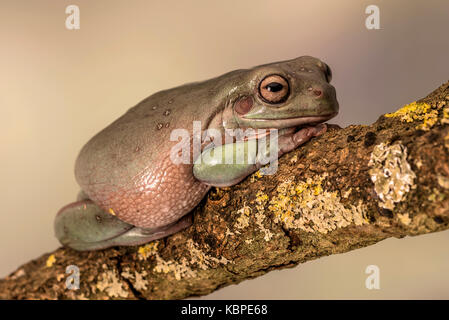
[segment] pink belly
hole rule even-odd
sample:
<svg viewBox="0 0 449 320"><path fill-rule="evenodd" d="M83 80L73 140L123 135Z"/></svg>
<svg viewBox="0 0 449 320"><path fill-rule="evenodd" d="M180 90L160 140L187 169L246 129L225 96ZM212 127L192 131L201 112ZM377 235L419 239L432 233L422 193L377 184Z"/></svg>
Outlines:
<svg viewBox="0 0 449 320"><path fill-rule="evenodd" d="M122 186L114 186L102 184L83 186L83 190L88 194L90 198L106 211L112 213L125 222L144 228L153 228L163 226L174 222L192 210L202 199L210 188L204 184L195 179L192 173L192 165L176 165L167 157L130 180L130 182Z"/></svg>

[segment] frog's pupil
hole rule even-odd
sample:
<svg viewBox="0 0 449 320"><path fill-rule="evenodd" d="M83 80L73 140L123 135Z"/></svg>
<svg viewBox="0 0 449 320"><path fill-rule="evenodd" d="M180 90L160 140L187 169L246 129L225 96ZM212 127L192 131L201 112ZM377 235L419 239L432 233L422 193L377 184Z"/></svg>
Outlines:
<svg viewBox="0 0 449 320"><path fill-rule="evenodd" d="M275 82L272 82L267 85L266 84L266 89L271 92L278 92L282 90L283 89L283 85L279 83Z"/></svg>

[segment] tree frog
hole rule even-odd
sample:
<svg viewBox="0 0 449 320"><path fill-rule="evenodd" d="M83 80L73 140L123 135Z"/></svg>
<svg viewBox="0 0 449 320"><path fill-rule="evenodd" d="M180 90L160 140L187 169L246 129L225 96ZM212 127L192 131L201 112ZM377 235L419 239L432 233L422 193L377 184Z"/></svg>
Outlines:
<svg viewBox="0 0 449 320"><path fill-rule="evenodd" d="M97 250L120 245L139 245L177 232L191 225L191 217L188 213L199 203L212 186L231 186L241 181L261 167L259 162L239 164L198 161L199 157L214 151L235 152L238 148L267 136L261 133L277 129L278 138L275 153L279 157L327 130L324 122L335 116L339 109L335 89L330 83L332 74L327 64L316 58L308 56L302 56L294 59L267 64L248 69L236 70L206 81L191 83L155 93L131 108L122 116L93 137L81 150L75 164L75 177L81 188L77 201L65 206L57 213L54 224L56 237L64 245L80 251ZM194 123L201 123L201 134L212 128L227 137L229 131L240 129L258 129L255 134L240 141L231 141L224 139L209 139L208 143L201 143L195 159L195 151L187 157L192 161L177 163L173 159L173 151L180 141L173 138L174 129L182 129L193 134L186 140L193 141Z"/></svg>

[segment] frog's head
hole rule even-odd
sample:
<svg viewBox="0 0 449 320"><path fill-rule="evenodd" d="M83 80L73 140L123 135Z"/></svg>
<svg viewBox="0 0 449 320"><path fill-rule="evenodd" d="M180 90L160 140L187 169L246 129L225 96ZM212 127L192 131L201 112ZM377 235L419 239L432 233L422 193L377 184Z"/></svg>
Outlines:
<svg viewBox="0 0 449 320"><path fill-rule="evenodd" d="M233 119L239 127L264 128L287 128L324 122L337 115L339 108L334 87L330 83L332 74L328 65L318 59L308 56L304 56L291 60L259 66L247 71L245 78L245 85L239 87L238 95L232 103Z"/></svg>

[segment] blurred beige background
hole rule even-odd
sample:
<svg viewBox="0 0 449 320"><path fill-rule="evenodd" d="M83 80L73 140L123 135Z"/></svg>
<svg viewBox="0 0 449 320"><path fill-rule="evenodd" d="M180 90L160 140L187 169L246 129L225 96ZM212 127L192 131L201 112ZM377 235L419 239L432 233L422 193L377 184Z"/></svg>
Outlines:
<svg viewBox="0 0 449 320"><path fill-rule="evenodd" d="M80 148L88 139L139 101L154 92L189 82L213 77L231 70L308 54L321 58L331 66L341 108L340 114L333 122L344 126L353 123L369 124L382 114L424 96L449 79L449 2L444 0L410 1L365 1L355 0L333 1L124 1L98 0L48 1L0 0L0 151L1 202L0 225L0 277L5 276L21 264L57 247L58 243L53 235L53 218L59 208L75 199L78 189L73 173L74 161ZM449 298L449 231L415 238L390 239L367 248L306 263L293 269L272 272L262 277L219 290L206 298L302 299L317 298L330 299L363 298L376 299ZM79 5L81 13L81 30L72 31L65 29L65 7L71 4ZM371 4L380 6L381 30L367 30L364 23L366 6ZM380 290L366 290L364 269L371 264L381 267Z"/></svg>

